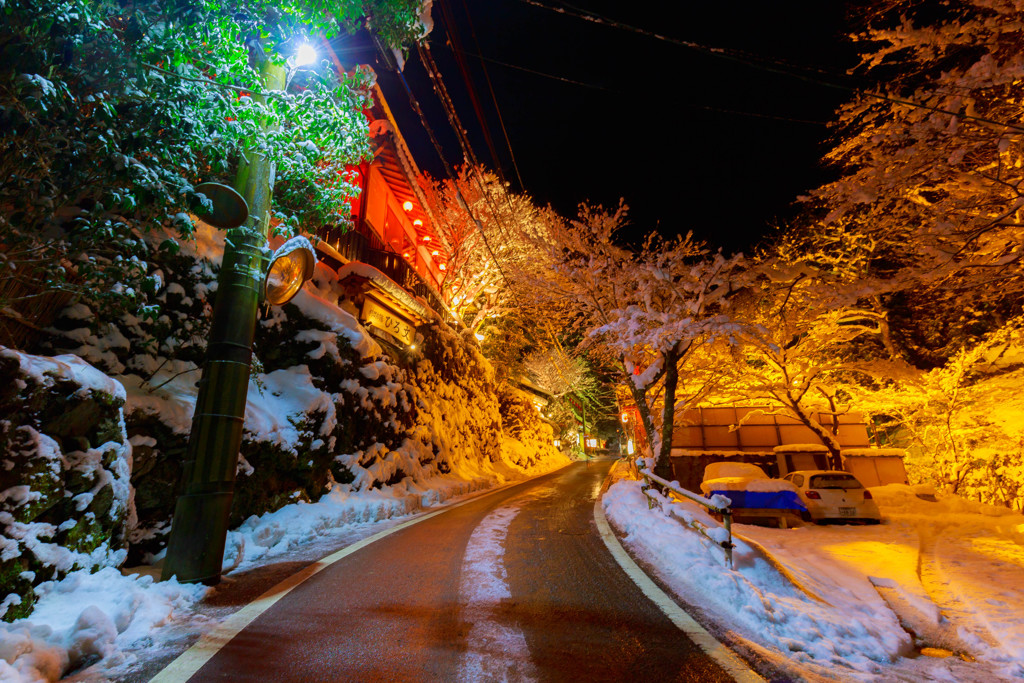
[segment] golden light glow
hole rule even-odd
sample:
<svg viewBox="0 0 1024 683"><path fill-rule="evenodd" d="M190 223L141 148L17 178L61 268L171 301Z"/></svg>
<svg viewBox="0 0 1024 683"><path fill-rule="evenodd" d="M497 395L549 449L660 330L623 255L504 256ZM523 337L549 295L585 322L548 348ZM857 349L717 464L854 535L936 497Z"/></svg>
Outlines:
<svg viewBox="0 0 1024 683"><path fill-rule="evenodd" d="M485 335L479 332L477 332L473 335L475 336L477 340L482 341L485 339Z"/></svg>
<svg viewBox="0 0 1024 683"><path fill-rule="evenodd" d="M417 227L422 227L423 223L424 222L420 219L416 219L413 221L413 225Z"/></svg>
<svg viewBox="0 0 1024 683"><path fill-rule="evenodd" d="M433 250L431 253L432 256L437 256L439 255L439 251L437 250Z"/></svg>
<svg viewBox="0 0 1024 683"><path fill-rule="evenodd" d="M623 423L627 423L629 419L629 415L628 412L623 412L621 415L621 420Z"/></svg>
<svg viewBox="0 0 1024 683"><path fill-rule="evenodd" d="M446 265L442 263L438 265L439 270L444 271L446 270Z"/></svg>
<svg viewBox="0 0 1024 683"><path fill-rule="evenodd" d="M428 235L426 235L421 239L425 242L430 242L432 238Z"/></svg>
<svg viewBox="0 0 1024 683"><path fill-rule="evenodd" d="M407 212L412 210L413 208L413 203L410 201L405 201L403 204L403 209Z"/></svg>
<svg viewBox="0 0 1024 683"><path fill-rule="evenodd" d="M296 248L287 251L274 259L270 266L265 282L265 300L272 305L281 305L287 302L299 291L306 280L312 275L315 259L311 248Z"/></svg>

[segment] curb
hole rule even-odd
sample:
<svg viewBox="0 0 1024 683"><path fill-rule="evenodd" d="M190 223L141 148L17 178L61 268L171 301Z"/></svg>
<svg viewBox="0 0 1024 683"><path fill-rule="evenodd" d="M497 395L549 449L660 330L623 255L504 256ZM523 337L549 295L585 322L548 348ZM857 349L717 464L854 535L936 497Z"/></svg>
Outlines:
<svg viewBox="0 0 1024 683"><path fill-rule="evenodd" d="M644 572L628 554L618 540L611 528L603 511L602 497L605 490L603 486L601 493L597 498L594 509L594 519L603 542L613 557L627 575L658 608L705 653L738 683L762 683L766 680L758 674L741 658L713 636L689 615Z"/></svg>

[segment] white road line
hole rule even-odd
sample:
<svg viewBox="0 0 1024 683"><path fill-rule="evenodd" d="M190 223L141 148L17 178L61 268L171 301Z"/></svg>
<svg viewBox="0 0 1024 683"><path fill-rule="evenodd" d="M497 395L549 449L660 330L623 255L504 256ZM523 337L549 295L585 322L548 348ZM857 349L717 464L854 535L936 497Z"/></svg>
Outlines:
<svg viewBox="0 0 1024 683"><path fill-rule="evenodd" d="M716 639L653 582L625 551L615 536L608 523L602 508L601 497L598 497L594 508L594 518L601 537L609 551L620 566L631 579L652 602L682 631L693 641L727 673L740 683L763 683L764 679L755 672L737 655Z"/></svg>

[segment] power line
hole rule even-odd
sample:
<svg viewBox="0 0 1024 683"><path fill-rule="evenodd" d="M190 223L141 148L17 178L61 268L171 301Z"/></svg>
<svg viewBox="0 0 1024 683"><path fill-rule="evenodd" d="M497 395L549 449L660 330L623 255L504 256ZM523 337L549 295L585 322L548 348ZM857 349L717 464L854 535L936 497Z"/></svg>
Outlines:
<svg viewBox="0 0 1024 683"><path fill-rule="evenodd" d="M467 55L508 68L521 71L546 78L591 89L617 94L627 94L622 91L605 86L571 79L504 62L477 54L466 53ZM685 102L677 106L735 115L814 125L829 125L826 121L809 120L763 113L737 110Z"/></svg>
<svg viewBox="0 0 1024 683"><path fill-rule="evenodd" d="M483 182L481 169L481 165L473 150L465 129L462 125L439 70L433 58L428 45L421 41L417 46L422 63L430 78L435 92L442 104L450 125L455 132L465 158L472 164L472 174L477 183L484 201L490 206L499 229L508 243L512 243L511 235L506 229L499 216L499 212L493 202ZM511 201L506 191L505 197L512 211Z"/></svg>
<svg viewBox="0 0 1024 683"><path fill-rule="evenodd" d="M519 184L519 188L521 192L525 192L525 188L515 156L512 148L507 130L504 121L486 65L481 58L481 66L491 97L506 144ZM476 49L477 53L481 52L474 25L465 0L462 0L464 10L470 29L471 36Z"/></svg>
<svg viewBox="0 0 1024 683"><path fill-rule="evenodd" d="M486 123L482 107L471 79L467 66L463 57L463 52L452 14L447 2L441 2L440 6L445 20L446 32L458 68L466 87L474 112L481 127L482 132L497 173L504 183L504 178L496 148L490 132L489 127Z"/></svg>
<svg viewBox="0 0 1024 683"><path fill-rule="evenodd" d="M484 199L490 207L499 231L510 244L513 242L501 219L500 214L484 184L480 171L480 165L458 116L438 68L432 57L428 46L422 42L417 45L421 61L432 82L433 88L444 108L450 125L456 134L465 157L473 163L473 176L477 183ZM517 307L521 310L525 308L519 298L518 294L505 273L486 235L481 223L472 212L447 162L441 154L439 146L431 132L431 138L454 185L459 202L473 221L502 279ZM552 330L547 319L541 319L541 324L556 349L564 354L564 349ZM527 328L523 328L523 334L540 347L540 342ZM411 101L416 101L402 75L401 77ZM510 213L516 215L506 189L505 198L509 205ZM415 108L422 118L422 111L416 102ZM556 367L560 375L564 376L560 368ZM429 127L424 120L424 127L430 131Z"/></svg>
<svg viewBox="0 0 1024 683"><path fill-rule="evenodd" d="M953 112L910 100L894 97L855 86L842 84L799 73L795 69L831 76L835 75L820 69L799 66L779 60L772 60L735 50L713 47L690 41L670 37L573 7L563 2L564 7L553 7L537 0L519 0L526 4L596 24L627 31L724 59L769 72L794 78L825 87L842 90L875 99L963 119L1023 132L1024 127L968 114L964 110Z"/></svg>

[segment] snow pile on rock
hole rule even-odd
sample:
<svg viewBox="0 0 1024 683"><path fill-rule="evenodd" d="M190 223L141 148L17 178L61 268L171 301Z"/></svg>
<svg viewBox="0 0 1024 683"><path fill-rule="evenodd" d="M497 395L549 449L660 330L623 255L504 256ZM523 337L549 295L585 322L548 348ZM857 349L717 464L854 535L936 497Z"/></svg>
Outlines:
<svg viewBox="0 0 1024 683"><path fill-rule="evenodd" d="M125 560L124 539L126 528L132 523L131 454L121 410L126 398L123 387L75 356L39 357L0 347L0 494L0 616L9 619L30 614L35 596L32 587L76 570L118 565Z"/></svg>

